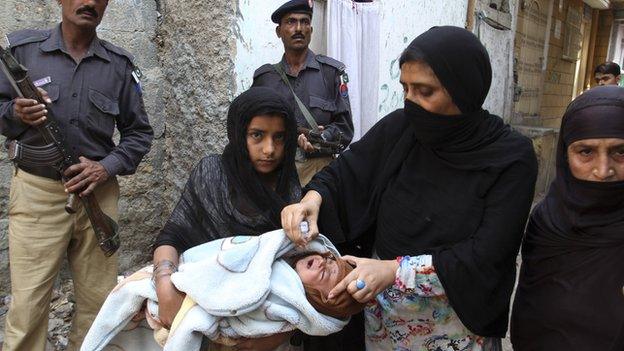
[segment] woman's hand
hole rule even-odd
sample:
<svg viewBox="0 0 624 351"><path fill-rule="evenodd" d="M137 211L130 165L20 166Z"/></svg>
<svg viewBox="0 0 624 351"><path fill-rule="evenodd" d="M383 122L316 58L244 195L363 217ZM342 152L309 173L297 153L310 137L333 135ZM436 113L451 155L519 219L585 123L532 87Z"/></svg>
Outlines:
<svg viewBox="0 0 624 351"><path fill-rule="evenodd" d="M281 215L282 226L290 240L299 246L305 246L310 241L314 239L319 233L317 222L322 200L321 195L317 192L312 190L307 192L303 199L298 203L287 206L282 210ZM308 222L309 230L308 234L305 236L301 233L300 224L304 220Z"/></svg>
<svg viewBox="0 0 624 351"><path fill-rule="evenodd" d="M396 273L399 266L397 260L380 260L364 258L360 258L352 256L343 256L342 258L356 266L350 273L331 290L328 296L330 299L346 290L352 295L354 299L361 303L365 303L375 298L375 296L394 284ZM365 286L358 288L357 284L357 280L361 280Z"/></svg>
<svg viewBox="0 0 624 351"><path fill-rule="evenodd" d="M271 335L266 337L250 339L246 338L240 339L243 340L233 347L238 351L272 351L285 342L294 334L294 330L290 332L288 332Z"/></svg>
<svg viewBox="0 0 624 351"><path fill-rule="evenodd" d="M161 322L166 329L170 329L171 326L176 315L179 311L185 297L185 294L176 289L171 281L170 276L160 276L156 282L156 292L158 299L158 304L159 318Z"/></svg>

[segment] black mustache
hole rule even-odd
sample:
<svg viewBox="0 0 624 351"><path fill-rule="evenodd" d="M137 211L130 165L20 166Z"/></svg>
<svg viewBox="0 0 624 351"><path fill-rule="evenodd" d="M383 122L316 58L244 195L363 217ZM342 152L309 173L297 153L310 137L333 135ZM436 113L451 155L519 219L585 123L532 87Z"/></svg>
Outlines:
<svg viewBox="0 0 624 351"><path fill-rule="evenodd" d="M97 12L92 6L86 5L81 7L75 12L78 14L87 13L93 16L94 17L98 17L98 13Z"/></svg>

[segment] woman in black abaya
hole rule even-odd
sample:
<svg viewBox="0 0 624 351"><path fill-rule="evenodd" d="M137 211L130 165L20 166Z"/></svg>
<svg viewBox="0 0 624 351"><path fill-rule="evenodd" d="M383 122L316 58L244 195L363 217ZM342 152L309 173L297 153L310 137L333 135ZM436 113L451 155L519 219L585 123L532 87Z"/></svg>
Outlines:
<svg viewBox="0 0 624 351"><path fill-rule="evenodd" d="M532 200L537 170L536 158L530 141L512 130L498 117L483 110L482 105L489 90L492 72L487 51L472 33L458 27L434 27L414 40L400 57L401 80L405 93L405 107L383 118L358 142L312 180L301 203L286 207L282 212L282 225L293 241L303 245L307 242L299 230L299 221L308 220L312 235L318 233L317 219L323 233L337 243L372 246L375 259L349 257L357 266L333 292L346 289L360 302L373 301L365 311L367 348L373 350L496 350L506 332L509 301L515 278L515 260Z"/></svg>
<svg viewBox="0 0 624 351"><path fill-rule="evenodd" d="M624 297L622 290L624 283L624 89L616 86L605 86L592 89L582 94L570 104L563 118L557 150L557 174L547 196L532 212L523 245L521 272L512 315L511 336L515 351L603 350L622 351L624 346Z"/></svg>
<svg viewBox="0 0 624 351"><path fill-rule="evenodd" d="M294 162L296 146L296 122L287 102L270 88L254 87L235 98L229 109L227 123L228 142L222 155L211 155L202 159L191 173L181 197L156 241L154 255L154 276L159 304L159 316L164 325L169 326L179 309L184 297L171 283L170 276L175 270L178 263L179 254L190 248L216 239L237 235L257 235L280 228L280 212L283 207L300 199L301 192ZM253 345L259 349L271 350L289 339L290 332L247 341L236 346L242 350ZM228 350L223 346L218 350Z"/></svg>

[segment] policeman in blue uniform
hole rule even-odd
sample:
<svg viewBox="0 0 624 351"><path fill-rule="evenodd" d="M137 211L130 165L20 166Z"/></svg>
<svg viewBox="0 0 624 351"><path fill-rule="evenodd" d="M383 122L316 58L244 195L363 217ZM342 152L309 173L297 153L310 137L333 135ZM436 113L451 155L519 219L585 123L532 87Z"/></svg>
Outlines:
<svg viewBox="0 0 624 351"><path fill-rule="evenodd" d="M347 87L348 78L344 64L330 57L315 54L308 48L313 30L311 24L313 9L311 0L293 0L285 3L272 14L271 20L277 24L276 33L283 43L285 52L280 62L276 64L266 64L258 68L254 74L253 86L265 86L275 89L289 101L297 119L299 126L314 129L316 124L322 136L326 141L339 142L346 147L353 137L353 125ZM332 154L317 152L304 135L300 135L298 141L303 157L298 158L297 167L301 183L305 186L315 173L332 161ZM312 121L307 118L305 110L309 111ZM302 107L296 100L295 95L301 101Z"/></svg>
<svg viewBox="0 0 624 351"><path fill-rule="evenodd" d="M117 221L119 189L116 176L134 174L143 156L149 151L153 135L143 103L139 81L140 72L135 67L132 56L126 51L97 37L96 30L108 4L107 0L84 1L76 0L57 0L62 9L62 23L50 30L23 30L9 34L7 38L13 55L27 68L34 84L44 90L48 105L39 104L34 100L17 97L5 75L0 72L0 133L7 138L7 142L39 147L47 144L34 127L45 122L49 108L52 112L69 145L82 162L71 167L65 175L69 181L63 184L59 173L51 165L25 162L19 155L13 155L17 167L13 175L8 209L9 225L9 254L12 300L6 320L3 350L44 350L47 336L49 305L53 286L63 261L67 257L73 280L76 309L69 337L68 350L78 349L85 334L110 290L115 286L117 274L117 254L107 258L99 248L97 239L83 207L71 215L65 212L66 191L81 194L93 193L105 214ZM119 143L112 139L115 128L120 132Z"/></svg>

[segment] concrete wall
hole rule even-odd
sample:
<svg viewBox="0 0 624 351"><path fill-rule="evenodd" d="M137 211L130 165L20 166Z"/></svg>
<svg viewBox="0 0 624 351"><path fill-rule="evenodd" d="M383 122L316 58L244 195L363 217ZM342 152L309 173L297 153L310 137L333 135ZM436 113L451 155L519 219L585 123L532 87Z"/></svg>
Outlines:
<svg viewBox="0 0 624 351"><path fill-rule="evenodd" d="M511 120L513 105L513 59L514 51L515 31L517 20L517 11L518 1L514 0L509 0L507 9L511 15L510 30L503 30L494 28L481 21L479 25L475 27L475 34L479 37L489 53L493 72L492 77L492 84L487 98L483 106L492 113L499 115L507 122ZM482 10L485 4L482 0L478 5L476 9L478 11Z"/></svg>
<svg viewBox="0 0 624 351"><path fill-rule="evenodd" d="M227 140L226 133L227 110L236 88L233 74L234 68L233 58L236 48L235 38L232 33L238 2L230 0L207 1L197 0L167 0L161 2L163 13L162 23L158 27L158 34L154 41L158 44L159 59L166 81L164 94L166 122L164 171L166 175L164 185L166 190L164 201L167 215L173 207L192 167L207 154L221 152Z"/></svg>
<svg viewBox="0 0 624 351"><path fill-rule="evenodd" d="M381 0L380 49L379 96L379 117L382 117L398 108L403 108L403 89L399 82L400 71L398 61L401 53L413 39L433 26L446 25L451 25L463 27L466 19L467 1L447 0L430 1L426 0L401 1L389 0Z"/></svg>
<svg viewBox="0 0 624 351"><path fill-rule="evenodd" d="M152 150L144 159L135 175L121 178L122 196L120 202L122 246L120 252L121 271L129 270L149 260L151 255L150 245L172 209L193 165L206 154L221 151L225 141L225 123L228 104L234 93L233 64L232 58L236 49L234 38L231 33L238 3L231 0L196 1L174 0L116 0L110 2L105 18L99 29L99 36L127 49L136 56L136 62L144 73L143 83L145 103L155 134ZM0 34L24 28L49 28L60 20L60 12L55 0L3 0L0 4ZM9 292L8 266L7 219L6 212L12 165L8 163L3 150L0 154L0 295Z"/></svg>
<svg viewBox="0 0 624 351"><path fill-rule="evenodd" d="M238 9L236 22L234 27L236 38L236 56L234 60L237 87L236 92L238 94L250 87L253 81L253 74L256 69L263 64L268 63L276 63L280 60L284 51L282 42L277 36L275 32L276 25L270 19L272 12L280 6L284 1L280 0L265 0L261 1L253 0L240 0ZM324 29L313 23L313 31L319 32ZM317 33L313 33L314 38Z"/></svg>

